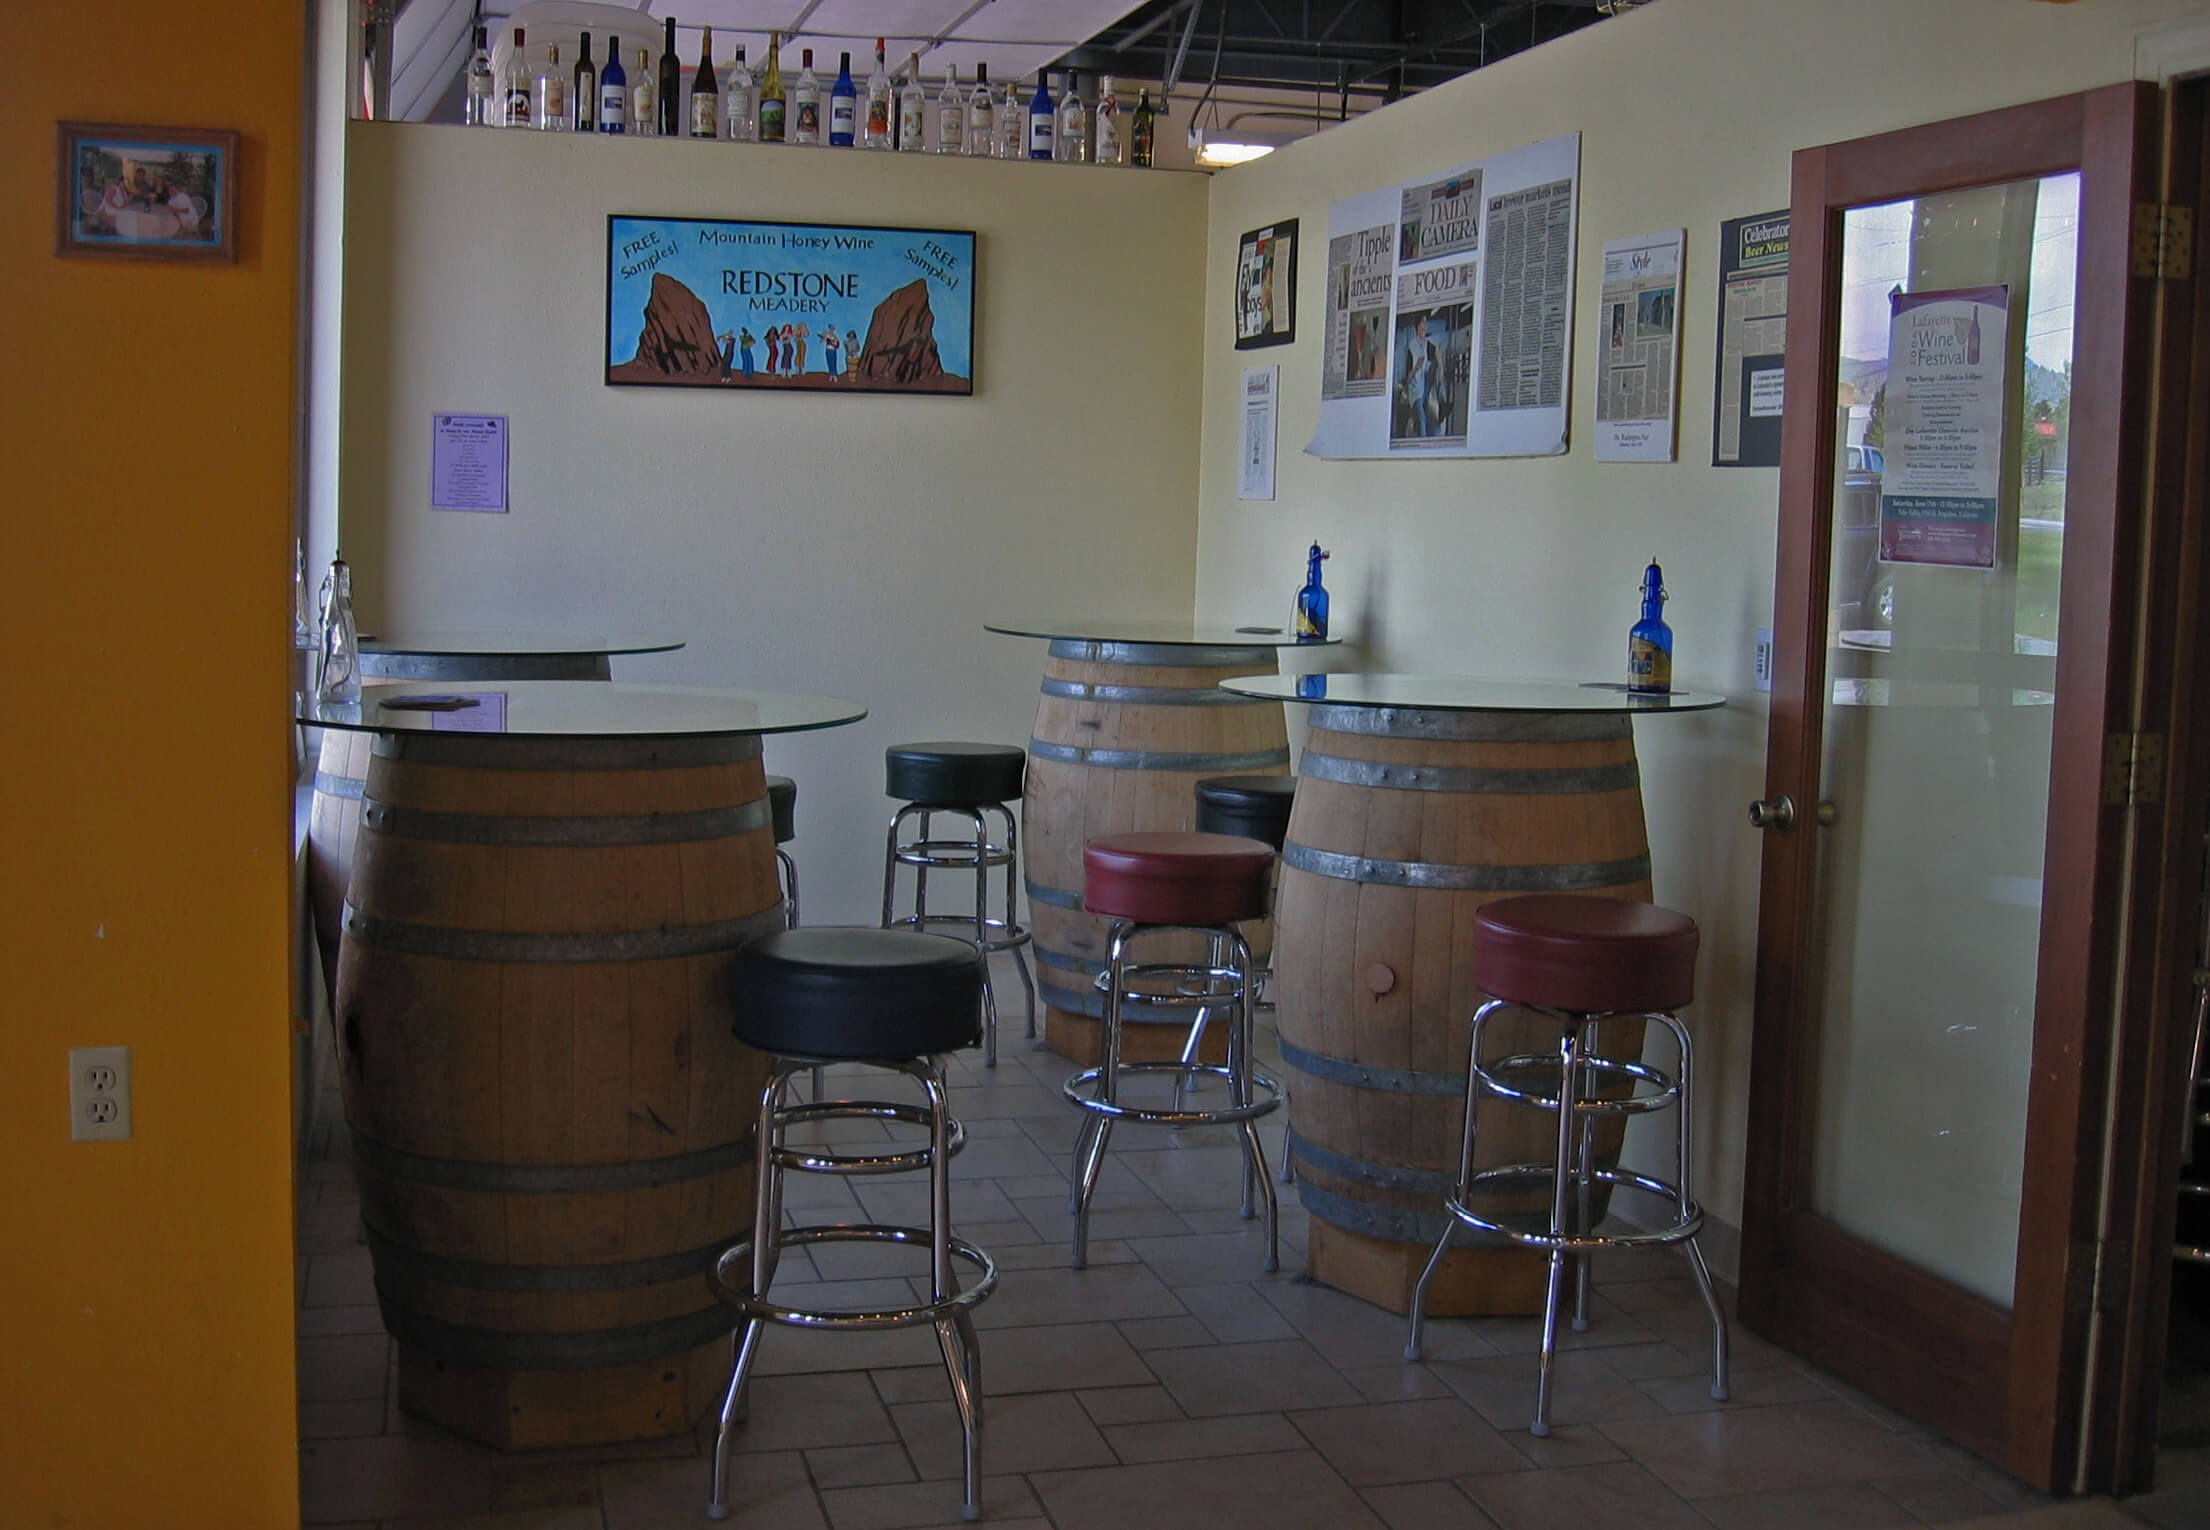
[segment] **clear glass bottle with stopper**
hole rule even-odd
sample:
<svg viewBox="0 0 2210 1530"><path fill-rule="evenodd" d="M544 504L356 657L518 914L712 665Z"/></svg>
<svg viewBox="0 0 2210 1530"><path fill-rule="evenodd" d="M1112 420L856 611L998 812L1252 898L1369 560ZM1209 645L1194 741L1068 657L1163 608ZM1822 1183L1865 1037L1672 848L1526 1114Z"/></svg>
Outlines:
<svg viewBox="0 0 2210 1530"><path fill-rule="evenodd" d="M1654 558L1645 569L1642 582L1642 618L1630 629L1628 659L1628 690L1630 694L1667 695L1672 691L1672 631L1661 615L1666 598L1661 567Z"/></svg>
<svg viewBox="0 0 2210 1530"><path fill-rule="evenodd" d="M350 571L340 552L333 560L322 586L320 643L316 696L317 704L336 705L359 704L362 693L357 628L353 611Z"/></svg>

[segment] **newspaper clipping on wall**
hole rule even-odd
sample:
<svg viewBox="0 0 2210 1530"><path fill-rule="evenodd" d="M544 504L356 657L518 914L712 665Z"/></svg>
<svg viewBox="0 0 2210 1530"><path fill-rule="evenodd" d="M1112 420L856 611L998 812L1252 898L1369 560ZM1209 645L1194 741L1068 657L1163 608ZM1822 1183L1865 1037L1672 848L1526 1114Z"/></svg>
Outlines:
<svg viewBox="0 0 2210 1530"><path fill-rule="evenodd" d="M1603 278L1597 341L1596 432L1594 455L1599 462L1671 462L1675 456L1675 420L1678 373L1679 287L1685 230L1676 230L1607 242L1604 247Z"/></svg>
<svg viewBox="0 0 2210 1530"><path fill-rule="evenodd" d="M1764 215L1725 221L1720 225L1718 321L1713 466L1771 466L1779 465L1785 370L1785 334L1790 243L1790 211L1784 208Z"/></svg>
<svg viewBox="0 0 2210 1530"><path fill-rule="evenodd" d="M1377 458L1420 453L1467 456L1552 455L1565 451L1580 137L1573 133L1334 203L1329 218L1327 320L1318 422L1306 452L1326 458Z"/></svg>

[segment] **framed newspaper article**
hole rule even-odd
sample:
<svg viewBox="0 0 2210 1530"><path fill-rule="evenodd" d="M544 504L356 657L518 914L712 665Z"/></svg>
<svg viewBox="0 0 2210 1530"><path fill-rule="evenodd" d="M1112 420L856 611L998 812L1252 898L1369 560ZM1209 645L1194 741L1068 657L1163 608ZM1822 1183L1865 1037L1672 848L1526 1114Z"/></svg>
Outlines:
<svg viewBox="0 0 2210 1530"><path fill-rule="evenodd" d="M1241 235L1236 276L1236 349L1249 349L1293 343L1298 220L1290 219Z"/></svg>

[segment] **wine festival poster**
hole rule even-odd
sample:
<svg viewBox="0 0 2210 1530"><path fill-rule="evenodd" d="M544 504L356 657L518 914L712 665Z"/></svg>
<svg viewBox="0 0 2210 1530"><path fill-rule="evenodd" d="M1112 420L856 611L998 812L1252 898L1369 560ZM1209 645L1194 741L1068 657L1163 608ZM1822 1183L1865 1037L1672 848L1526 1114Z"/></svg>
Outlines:
<svg viewBox="0 0 2210 1530"><path fill-rule="evenodd" d="M973 395L975 233L959 231L615 215L608 219L605 383L609 385Z"/></svg>

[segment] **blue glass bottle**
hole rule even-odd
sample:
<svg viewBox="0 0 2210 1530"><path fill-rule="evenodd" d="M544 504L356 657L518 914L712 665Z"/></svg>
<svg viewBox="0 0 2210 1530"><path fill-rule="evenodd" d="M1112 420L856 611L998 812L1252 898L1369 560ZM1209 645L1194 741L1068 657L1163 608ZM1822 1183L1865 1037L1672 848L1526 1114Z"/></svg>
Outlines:
<svg viewBox="0 0 2210 1530"><path fill-rule="evenodd" d="M1628 664L1628 690L1631 694L1666 695L1671 691L1673 635L1661 614L1666 597L1661 568L1653 558L1645 570L1642 583L1642 616L1630 630Z"/></svg>
<svg viewBox="0 0 2210 1530"><path fill-rule="evenodd" d="M1316 541L1309 549L1307 579L1296 598L1294 631L1298 643L1321 642L1328 638L1329 612L1329 599L1321 579L1321 563L1330 556Z"/></svg>
<svg viewBox="0 0 2210 1530"><path fill-rule="evenodd" d="M1034 160L1053 160L1056 152L1056 106L1050 92L1047 73L1039 70L1036 87L1029 106L1028 157Z"/></svg>
<svg viewBox="0 0 2210 1530"><path fill-rule="evenodd" d="M608 60L599 75L599 131L606 134L623 135L627 132L628 81L626 72L620 62L619 35L610 36Z"/></svg>
<svg viewBox="0 0 2210 1530"><path fill-rule="evenodd" d="M842 52L839 73L831 89L829 142L831 146L849 147L855 143L857 120L857 89L851 74L849 52Z"/></svg>

